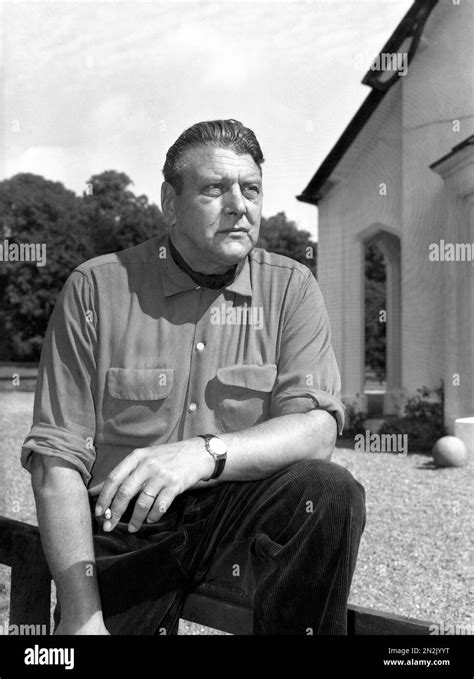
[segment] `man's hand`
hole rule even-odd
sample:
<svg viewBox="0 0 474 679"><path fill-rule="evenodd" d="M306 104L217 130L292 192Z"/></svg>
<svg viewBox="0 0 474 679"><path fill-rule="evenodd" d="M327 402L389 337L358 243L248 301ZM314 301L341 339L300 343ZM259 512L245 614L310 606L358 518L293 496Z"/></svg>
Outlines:
<svg viewBox="0 0 474 679"><path fill-rule="evenodd" d="M208 487L216 483L232 481L250 481L268 477L291 464L306 459L330 459L337 434L336 420L327 410L315 409L307 412L279 416L239 432L219 434L230 452L223 474L217 479L209 481L215 467L214 458L208 453L201 437L135 450L113 469L102 486L89 489L89 495L99 495L96 507L96 515L101 516L106 512L103 529L110 532L117 525L131 500L139 494L129 526L131 532L137 531L146 519L150 523L159 520L176 496L191 488Z"/></svg>
<svg viewBox="0 0 474 679"><path fill-rule="evenodd" d="M64 621L61 620L58 626L54 632L54 635L110 635L110 633L105 626L102 616L92 616L90 619L82 623L76 623Z"/></svg>
<svg viewBox="0 0 474 679"><path fill-rule="evenodd" d="M129 532L137 532L145 520L150 523L157 522L170 506L175 497L194 486L200 481L210 478L214 469L214 461L211 455L207 452L202 438L198 437L183 441L134 450L118 465L114 468L105 481L99 496L95 511L97 517L105 513L104 531L112 531L121 518L131 500L139 494L129 526Z"/></svg>

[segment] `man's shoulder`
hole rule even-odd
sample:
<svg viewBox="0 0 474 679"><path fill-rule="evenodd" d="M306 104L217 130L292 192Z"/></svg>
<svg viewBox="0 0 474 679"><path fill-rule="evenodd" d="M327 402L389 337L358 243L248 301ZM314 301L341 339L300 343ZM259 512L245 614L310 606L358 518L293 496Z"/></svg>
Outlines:
<svg viewBox="0 0 474 679"><path fill-rule="evenodd" d="M163 257L163 250L166 246L167 234L156 236L139 244L120 251L104 254L87 260L76 267L75 271L79 271L85 274L89 274L99 272L102 268L111 269L109 268L126 269L137 267L142 267L148 263L152 263Z"/></svg>
<svg viewBox="0 0 474 679"><path fill-rule="evenodd" d="M264 275L275 276L290 276L295 273L298 278L298 274L305 278L311 273L308 267L289 257L267 251L262 248L255 247L251 252L249 256L251 264Z"/></svg>

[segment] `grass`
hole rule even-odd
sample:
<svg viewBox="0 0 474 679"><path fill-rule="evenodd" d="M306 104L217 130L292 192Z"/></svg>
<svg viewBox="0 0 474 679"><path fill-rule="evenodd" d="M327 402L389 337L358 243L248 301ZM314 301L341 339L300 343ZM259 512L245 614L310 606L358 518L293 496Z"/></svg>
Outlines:
<svg viewBox="0 0 474 679"><path fill-rule="evenodd" d="M463 468L436 469L427 455L414 454L404 457L392 454L355 452L346 438L335 452L332 460L347 468L366 488L367 522L361 544L350 597L352 603L444 624L474 625L474 615L468 604L472 596L473 569L471 564L474 542L472 534L473 503L472 463ZM0 514L32 523L37 523L33 497L28 474L20 467L19 458L21 444L28 432L31 421L33 394L26 392L0 392L0 421L2 436L0 443ZM9 586L8 569L0 566L0 624L6 618ZM212 630L181 621L181 634L213 634Z"/></svg>

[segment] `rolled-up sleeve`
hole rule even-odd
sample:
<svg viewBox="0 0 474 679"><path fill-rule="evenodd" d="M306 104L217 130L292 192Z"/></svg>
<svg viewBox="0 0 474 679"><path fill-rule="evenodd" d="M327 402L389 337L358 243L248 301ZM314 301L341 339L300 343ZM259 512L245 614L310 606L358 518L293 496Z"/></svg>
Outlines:
<svg viewBox="0 0 474 679"><path fill-rule="evenodd" d="M309 270L297 287L298 291L290 296L289 313L283 323L278 364L278 375L272 394L272 417L296 413L302 413L314 409L325 409L335 416L338 426L338 432L342 433L344 422L344 407L340 399L341 381L336 359L331 344L331 334L329 321L320 288Z"/></svg>
<svg viewBox="0 0 474 679"><path fill-rule="evenodd" d="M31 452L57 457L71 463L80 473L86 486L91 477L91 470L96 457L94 445L96 425L93 393L96 376L96 365L95 354L97 342L93 291L85 273L76 270L68 278L58 298L47 328L39 365L32 427L22 446L21 455L21 465L31 473Z"/></svg>

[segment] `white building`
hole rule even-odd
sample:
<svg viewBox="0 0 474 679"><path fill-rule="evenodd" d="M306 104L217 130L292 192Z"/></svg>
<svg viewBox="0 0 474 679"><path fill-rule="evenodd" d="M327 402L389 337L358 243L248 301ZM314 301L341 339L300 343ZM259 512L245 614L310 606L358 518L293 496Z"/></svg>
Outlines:
<svg viewBox="0 0 474 679"><path fill-rule="evenodd" d="M474 134L473 17L474 3L470 0L416 0L362 81L372 89L340 138L298 199L319 206L318 278L328 308L333 331L333 345L340 365L344 398L357 400L364 408L364 247L373 240L384 253L387 264L387 387L384 403L384 414L398 413L405 397L424 385L437 388L443 379L445 387L445 424L449 433L454 433L454 419L474 416ZM450 261L451 254L460 261Z"/></svg>

